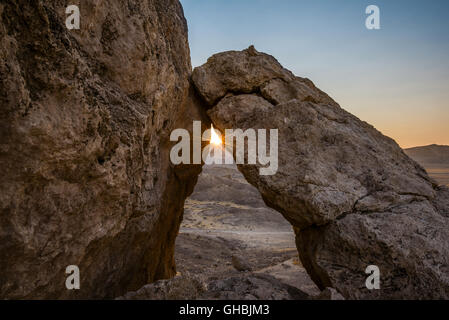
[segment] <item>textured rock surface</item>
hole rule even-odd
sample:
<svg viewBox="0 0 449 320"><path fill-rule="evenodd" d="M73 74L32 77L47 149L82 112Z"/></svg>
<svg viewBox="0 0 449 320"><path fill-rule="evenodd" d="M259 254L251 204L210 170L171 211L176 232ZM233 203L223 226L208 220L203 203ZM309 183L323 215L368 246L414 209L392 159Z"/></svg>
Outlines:
<svg viewBox="0 0 449 320"><path fill-rule="evenodd" d="M318 300L345 300L343 296L337 292L334 288L325 288L319 295L313 298L313 299Z"/></svg>
<svg viewBox="0 0 449 320"><path fill-rule="evenodd" d="M297 288L281 282L276 278L272 276L264 274L249 274L240 276L216 280L208 284L206 291L202 298L209 299L243 300L304 300L310 298L307 294Z"/></svg>
<svg viewBox="0 0 449 320"><path fill-rule="evenodd" d="M173 128L186 127L194 118L201 119L200 111L191 109L199 105L189 87L190 63L186 24L181 6L177 0L123 1L73 1L81 10L81 30L69 30L65 26L65 1L25 1L19 0L0 3L0 177L0 298L84 298L115 297L152 281L174 275L174 242L182 214L184 198L191 192L200 168L195 166L172 168L169 159L169 134ZM82 289L70 291L65 288L65 267L72 264L80 266Z"/></svg>
<svg viewBox="0 0 449 320"><path fill-rule="evenodd" d="M246 263L243 257L238 257L240 256L233 255L231 258L233 267L237 270L240 271L251 271L251 267Z"/></svg>
<svg viewBox="0 0 449 320"><path fill-rule="evenodd" d="M151 284L146 285L135 292L129 292L123 296L116 298L119 300L182 300L187 299L191 300L195 299L230 300L305 300L310 298L307 294L297 288L281 282L276 278L272 276L264 274L256 274L248 273L243 275L214 280L207 283L197 277L189 275L176 276L175 278L167 280L161 280ZM322 299L327 299L327 296L323 296Z"/></svg>
<svg viewBox="0 0 449 320"><path fill-rule="evenodd" d="M281 212L294 227L297 235L297 246L302 262L319 288L334 287L347 298L449 298L449 222L447 214L447 189L438 187L421 166L409 158L393 140L384 136L373 127L345 111L325 93L316 88L310 80L294 76L273 58L251 47L241 52L224 52L209 58L206 64L195 69L192 76L195 86L208 105L208 114L219 129L279 129L279 169L275 175L259 176L259 165L239 165L239 169L250 183L258 188L267 204ZM378 265L381 272L381 290L368 291L365 287L366 267L372 264Z"/></svg>
<svg viewBox="0 0 449 320"><path fill-rule="evenodd" d="M117 298L117 300L191 300L198 299L206 290L205 284L197 277L189 275L184 275L182 276L177 276L168 280L159 280L154 283L146 285L134 292L129 292L122 296Z"/></svg>

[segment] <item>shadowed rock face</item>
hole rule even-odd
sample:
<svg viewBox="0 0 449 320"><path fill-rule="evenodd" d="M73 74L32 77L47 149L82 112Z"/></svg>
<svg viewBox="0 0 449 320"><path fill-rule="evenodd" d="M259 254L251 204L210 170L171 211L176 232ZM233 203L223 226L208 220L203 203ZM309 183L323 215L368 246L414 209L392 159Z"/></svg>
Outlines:
<svg viewBox="0 0 449 320"><path fill-rule="evenodd" d="M180 3L174 0L126 1L73 1L81 10L81 29L69 31L65 26L65 1L25 1L19 0L0 3L0 162L0 298L89 298L114 297L153 281L174 275L174 243L182 216L184 199L192 191L200 166L171 167L169 157L171 129L188 126L194 119L201 120L203 116L197 106L201 105L189 89L190 63L186 23ZM65 287L65 268L69 265L78 265L81 273L81 289L69 291Z"/></svg>
<svg viewBox="0 0 449 320"><path fill-rule="evenodd" d="M316 88L310 80L294 76L291 72L285 69L271 56L261 53L251 47L241 52L231 51L211 56L205 65L195 69L192 76L196 88L208 105L208 114L218 129L279 129L279 167L276 174L269 176L259 176L260 165L238 165L239 169L250 183L258 188L267 204L279 211L295 227L298 250L302 261L312 278L321 288L334 287L347 298L449 298L449 222L448 208L449 190L444 187L438 187L421 166L409 158L393 140L383 135L370 125L345 111L325 93ZM381 289L370 291L365 286L367 265L378 265L381 273Z"/></svg>

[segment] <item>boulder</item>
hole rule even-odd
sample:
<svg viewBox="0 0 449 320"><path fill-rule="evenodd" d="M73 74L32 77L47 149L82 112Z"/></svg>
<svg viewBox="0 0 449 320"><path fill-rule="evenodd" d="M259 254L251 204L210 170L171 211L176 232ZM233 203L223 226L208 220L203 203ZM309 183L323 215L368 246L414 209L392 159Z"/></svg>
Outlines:
<svg viewBox="0 0 449 320"><path fill-rule="evenodd" d="M204 115L189 82L191 70L186 23L181 5L177 0L121 1L72 1L80 9L81 25L79 30L65 28L66 6L63 1L34 1L19 0L2 2L0 10L0 298L112 298L137 289L150 282L175 275L174 244L182 216L184 200L192 190L201 166L172 166L169 161L170 133L174 128L190 128L193 120L201 120ZM81 282L79 290L66 290L66 268L69 264L79 266ZM208 126L206 116L203 123Z"/></svg>
<svg viewBox="0 0 449 320"><path fill-rule="evenodd" d="M449 298L449 249L448 188L437 186L421 166L407 156L394 140L385 136L370 125L344 110L331 98L315 86L309 79L298 77L282 67L272 56L257 52L253 46L245 50L224 52L210 57L206 64L195 69L192 76L195 87L207 105L207 112L216 127L223 132L227 129L278 129L278 171L272 175L259 175L262 164L239 164L238 168L249 182L258 189L267 205L279 211L294 227L299 255L304 266L320 289L334 288L346 298L377 299L402 298L414 299L431 298ZM365 287L366 267L375 264L380 270L380 290L370 290Z"/></svg>
<svg viewBox="0 0 449 320"><path fill-rule="evenodd" d="M251 271L251 268L247 262L241 257L234 255L231 258L232 264L234 268L238 271Z"/></svg>

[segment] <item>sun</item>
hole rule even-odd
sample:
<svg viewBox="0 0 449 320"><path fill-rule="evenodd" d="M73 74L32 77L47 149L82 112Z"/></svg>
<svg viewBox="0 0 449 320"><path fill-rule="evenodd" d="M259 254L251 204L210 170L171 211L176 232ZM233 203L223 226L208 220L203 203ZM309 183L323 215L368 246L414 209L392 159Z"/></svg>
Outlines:
<svg viewBox="0 0 449 320"><path fill-rule="evenodd" d="M212 144L216 146L220 146L222 145L222 141L221 138L214 129L212 123L211 126L211 133L210 144Z"/></svg>

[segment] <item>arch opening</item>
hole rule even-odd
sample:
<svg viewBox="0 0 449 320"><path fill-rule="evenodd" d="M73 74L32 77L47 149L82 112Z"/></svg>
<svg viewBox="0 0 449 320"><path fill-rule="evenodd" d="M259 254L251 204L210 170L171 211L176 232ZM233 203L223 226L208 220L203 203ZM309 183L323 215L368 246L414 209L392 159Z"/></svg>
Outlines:
<svg viewBox="0 0 449 320"><path fill-rule="evenodd" d="M215 147L210 150L193 192L185 201L183 218L175 247L175 258L178 277L196 278L205 285L205 291L201 294L201 298L246 299L304 299L319 294L319 290L310 278L300 262L295 242L295 235L291 225L280 213L265 204L257 188L249 184L237 168L229 147L224 144L220 134L212 130L211 146ZM220 148L222 160L220 165L214 162L214 148Z"/></svg>

